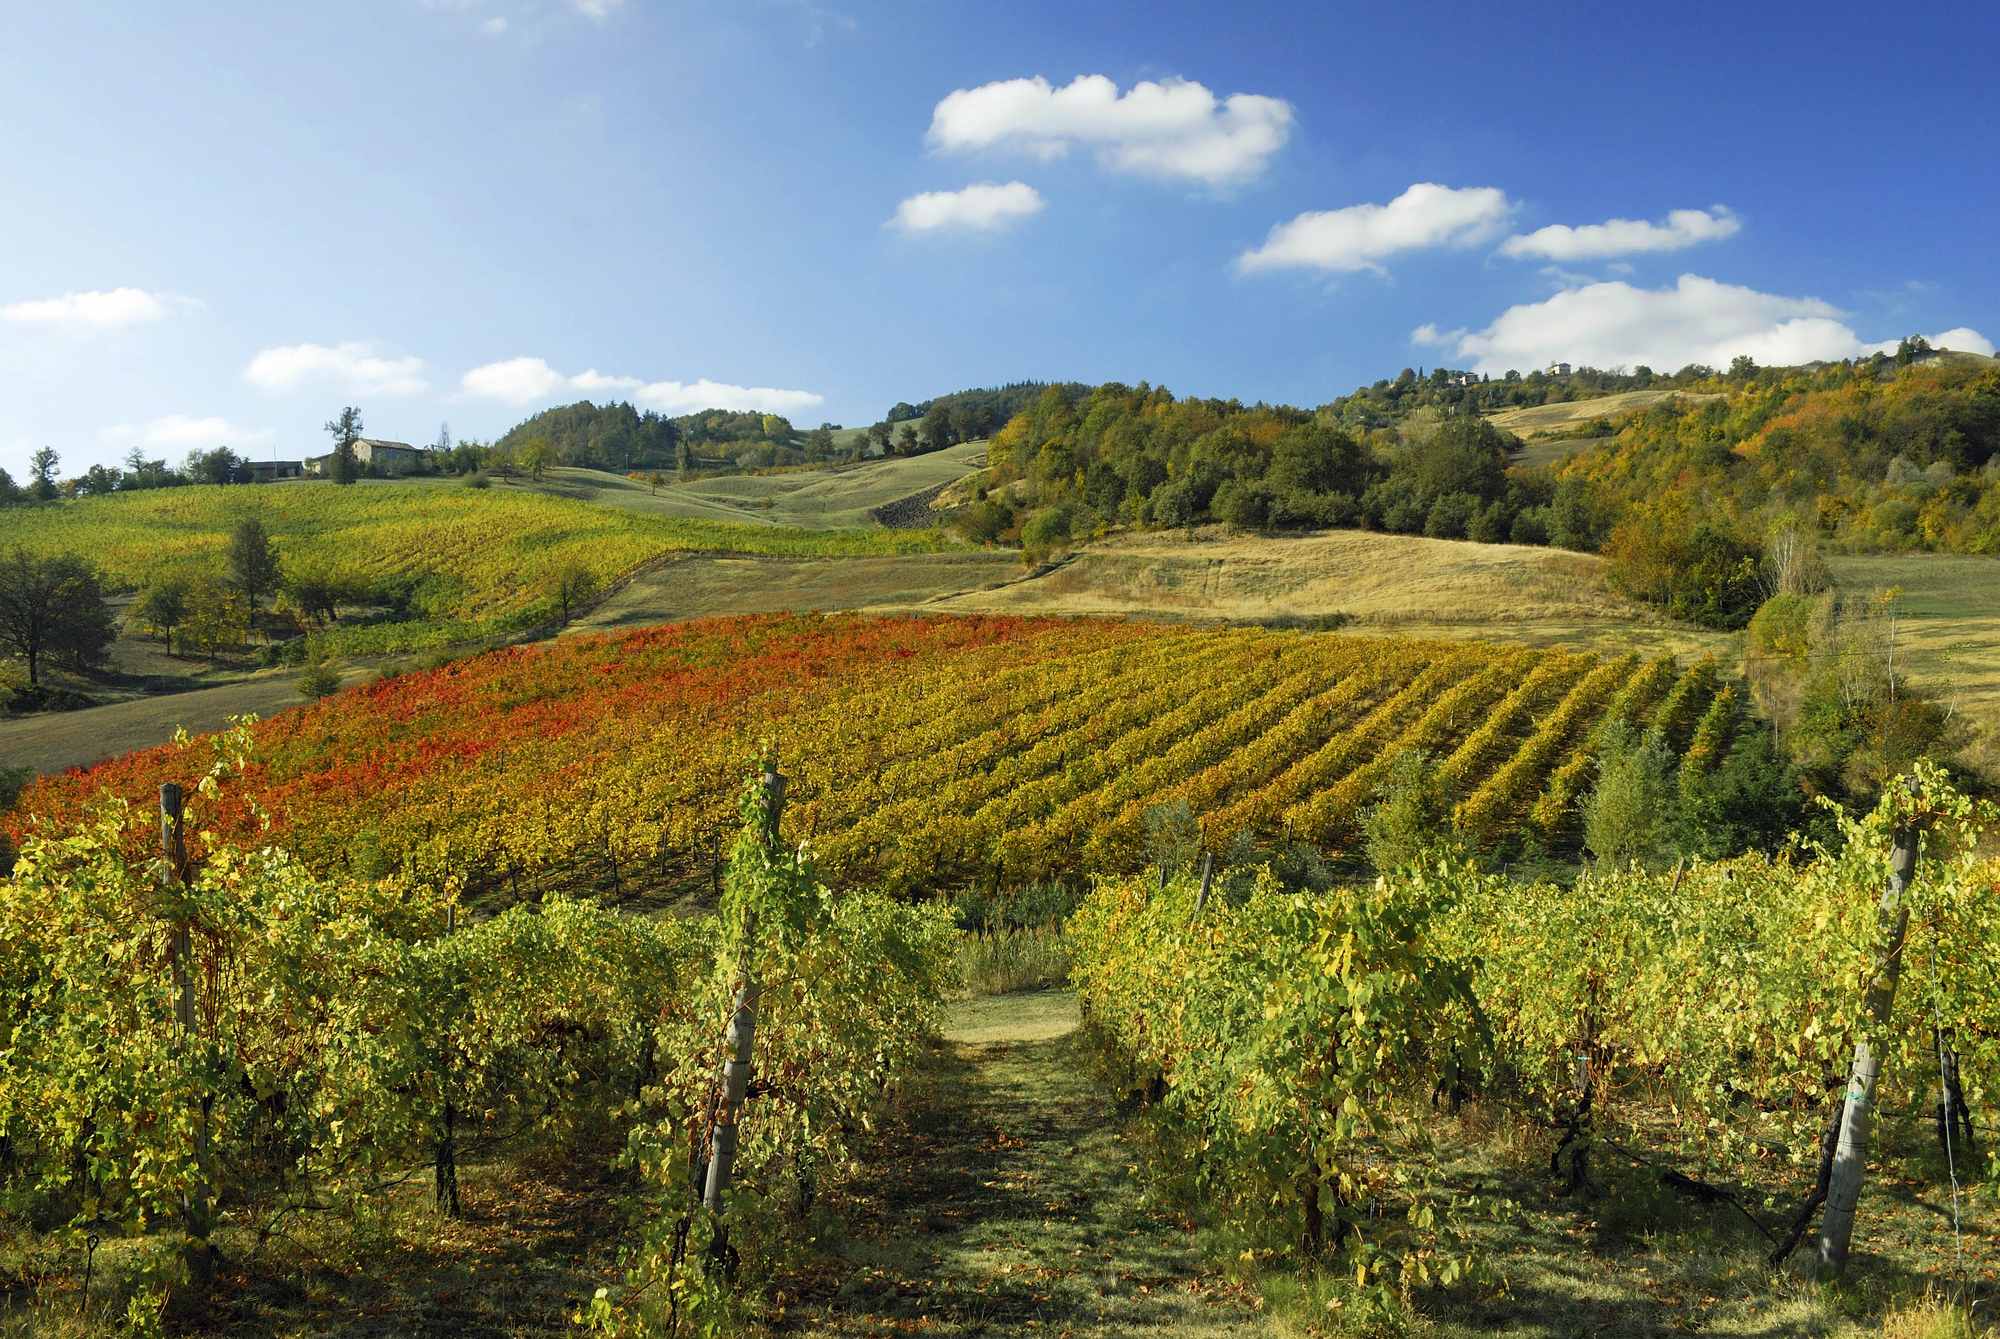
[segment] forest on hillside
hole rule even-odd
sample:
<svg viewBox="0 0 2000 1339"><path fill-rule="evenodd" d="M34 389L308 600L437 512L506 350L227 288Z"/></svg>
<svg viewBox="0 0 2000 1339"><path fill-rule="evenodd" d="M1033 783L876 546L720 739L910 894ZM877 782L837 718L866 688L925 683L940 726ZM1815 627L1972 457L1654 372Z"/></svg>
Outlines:
<svg viewBox="0 0 2000 1339"><path fill-rule="evenodd" d="M1082 395L1051 386L992 438L991 467L953 524L974 541L1019 542L1031 558L1116 527L1163 530L1216 522L1259 533L1343 525L1493 543L1544 544L1606 554L1619 589L1705 627L1740 628L1777 585L1804 580L1794 569L1809 551L1986 553L2000 548L2000 367L1985 361L1924 361L1910 357L1772 370L1740 358L1727 373L1685 368L1669 387L1696 393L1590 421L1566 434L1593 439L1574 454L1541 466L1520 463L1521 442L1480 412L1506 394L1548 404L1615 394L1645 377L1594 373L1474 383L1462 374L1401 375L1312 410L1176 397L1163 387L1109 383Z"/></svg>

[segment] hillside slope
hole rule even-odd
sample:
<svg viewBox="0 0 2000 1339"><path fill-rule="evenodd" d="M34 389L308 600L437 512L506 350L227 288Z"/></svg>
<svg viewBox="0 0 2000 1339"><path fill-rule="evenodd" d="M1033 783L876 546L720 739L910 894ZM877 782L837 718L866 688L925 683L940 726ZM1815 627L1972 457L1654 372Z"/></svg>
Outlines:
<svg viewBox="0 0 2000 1339"><path fill-rule="evenodd" d="M528 490L651 516L764 527L818 530L868 528L877 524L874 512L896 502L940 488L972 473L985 464L985 442L962 444L924 455L872 460L861 464L797 470L782 473L728 475L653 486L644 481L596 470L557 468L545 472L543 479L518 481Z"/></svg>

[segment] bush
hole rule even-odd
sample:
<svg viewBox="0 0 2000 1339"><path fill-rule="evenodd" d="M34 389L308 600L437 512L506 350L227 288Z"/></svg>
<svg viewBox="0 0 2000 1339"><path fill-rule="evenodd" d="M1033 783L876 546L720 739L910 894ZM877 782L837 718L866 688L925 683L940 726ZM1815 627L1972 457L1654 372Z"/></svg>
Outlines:
<svg viewBox="0 0 2000 1339"><path fill-rule="evenodd" d="M1480 499L1470 492L1454 492L1441 495L1436 499L1426 517L1424 531L1427 536L1434 538L1462 538L1466 536L1469 525L1480 510Z"/></svg>
<svg viewBox="0 0 2000 1339"><path fill-rule="evenodd" d="M1409 867L1440 851L1458 850L1462 845L1450 822L1454 800L1432 759L1423 752L1405 750L1392 761L1389 778L1377 789L1377 803L1362 813L1361 820L1369 861L1379 873Z"/></svg>
<svg viewBox="0 0 2000 1339"><path fill-rule="evenodd" d="M980 497L971 504L954 510L946 523L955 531L971 542L979 544L995 544L1015 523L1015 510L1006 493L996 493Z"/></svg>
<svg viewBox="0 0 2000 1339"><path fill-rule="evenodd" d="M1260 531L1268 527L1272 521L1273 495L1269 487L1259 481L1242 481L1231 479L1219 488L1211 504L1212 515L1237 531Z"/></svg>
<svg viewBox="0 0 2000 1339"><path fill-rule="evenodd" d="M1596 523L1585 486L1579 480L1567 479L1559 484L1550 503L1547 524L1548 542L1558 547L1581 551L1594 551L1599 547Z"/></svg>
<svg viewBox="0 0 2000 1339"><path fill-rule="evenodd" d="M1684 851L1713 860L1752 850L1773 853L1806 818L1796 772L1776 750L1769 731L1753 724L1741 728L1728 754L1712 772L1682 790L1677 842Z"/></svg>
<svg viewBox="0 0 2000 1339"><path fill-rule="evenodd" d="M38 712L59 712L83 709L96 705L93 699L81 693L62 687L31 687L14 692L8 704L10 711L19 714Z"/></svg>
<svg viewBox="0 0 2000 1339"><path fill-rule="evenodd" d="M1466 537L1474 541L1484 543L1503 543L1508 541L1514 518L1508 511L1505 503L1496 501L1473 515L1466 528Z"/></svg>
<svg viewBox="0 0 2000 1339"><path fill-rule="evenodd" d="M1523 510L1514 517L1508 538L1513 543L1523 545L1546 545L1549 541L1549 531L1545 509L1537 507Z"/></svg>
<svg viewBox="0 0 2000 1339"><path fill-rule="evenodd" d="M317 700L330 696L340 690L340 673L330 664L321 663L307 667L296 681L297 691L308 700Z"/></svg>
<svg viewBox="0 0 2000 1339"><path fill-rule="evenodd" d="M1676 790L1672 778L1673 758L1658 729L1638 736L1616 721L1606 730L1596 786L1584 804L1585 845L1606 869L1622 867L1631 860L1650 867L1664 856L1668 832L1678 815Z"/></svg>
<svg viewBox="0 0 2000 1339"><path fill-rule="evenodd" d="M272 668L280 666L299 666L305 664L307 657L307 639L302 636L283 641L267 643L258 649L257 657L259 668Z"/></svg>
<svg viewBox="0 0 2000 1339"><path fill-rule="evenodd" d="M1068 546L1071 536L1071 519L1066 509L1052 508L1041 512L1030 518L1022 529L1023 557L1028 561L1039 561Z"/></svg>
<svg viewBox="0 0 2000 1339"><path fill-rule="evenodd" d="M1679 508L1641 512L1615 530L1604 548L1610 562L1609 579L1614 589L1665 608L1671 615L1711 628L1732 630L1744 627L1758 608L1760 551L1723 531L1695 520Z"/></svg>
<svg viewBox="0 0 2000 1339"><path fill-rule="evenodd" d="M490 487L490 478L484 471L474 470L466 475L463 480L463 486L472 489L484 489Z"/></svg>

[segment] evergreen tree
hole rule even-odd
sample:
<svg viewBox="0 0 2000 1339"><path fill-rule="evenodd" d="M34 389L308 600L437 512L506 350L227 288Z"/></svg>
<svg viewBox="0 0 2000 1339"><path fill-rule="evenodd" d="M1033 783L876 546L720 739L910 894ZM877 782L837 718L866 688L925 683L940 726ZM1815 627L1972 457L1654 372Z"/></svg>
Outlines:
<svg viewBox="0 0 2000 1339"><path fill-rule="evenodd" d="M362 436L363 426L360 411L355 406L344 407L340 417L325 424L325 429L334 439L334 450L328 465L328 476L337 484L353 484L360 476L360 465L353 446Z"/></svg>

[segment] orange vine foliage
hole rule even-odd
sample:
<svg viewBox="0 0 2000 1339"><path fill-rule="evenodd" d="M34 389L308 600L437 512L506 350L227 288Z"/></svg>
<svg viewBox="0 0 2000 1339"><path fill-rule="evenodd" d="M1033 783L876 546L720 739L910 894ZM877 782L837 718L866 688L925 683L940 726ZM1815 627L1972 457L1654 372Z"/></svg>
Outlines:
<svg viewBox="0 0 2000 1339"><path fill-rule="evenodd" d="M721 618L501 651L361 687L259 724L243 780L195 818L207 841L280 844L317 869L396 867L421 880L461 879L472 895L530 888L619 893L710 878L744 762L768 737L791 778L785 838L810 841L823 874L836 882L910 890L1040 878L1068 870L1124 872L1143 864L1146 808L1184 800L1219 849L1238 832L1345 847L1395 754L1415 747L1446 761L1466 796L1504 776L1504 802L1480 804L1493 817L1528 805L1632 674L1633 664L1517 648L1069 619L819 616ZM104 792L142 802L164 781L193 782L209 750L166 746L40 783L26 796L13 836L68 830Z"/></svg>

